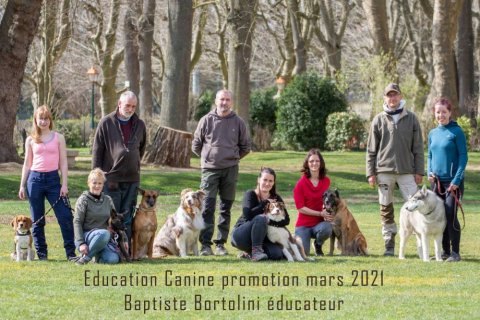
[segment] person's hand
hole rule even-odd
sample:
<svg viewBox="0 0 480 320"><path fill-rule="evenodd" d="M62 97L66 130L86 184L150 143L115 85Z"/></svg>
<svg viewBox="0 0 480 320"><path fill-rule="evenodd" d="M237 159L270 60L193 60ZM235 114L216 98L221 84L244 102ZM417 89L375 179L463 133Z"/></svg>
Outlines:
<svg viewBox="0 0 480 320"><path fill-rule="evenodd" d="M333 221L334 217L331 215L325 210L324 210L320 212L320 216L324 218L324 220L329 222Z"/></svg>
<svg viewBox="0 0 480 320"><path fill-rule="evenodd" d="M374 175L368 177L368 182L371 187L374 187L376 183L376 176Z"/></svg>
<svg viewBox="0 0 480 320"><path fill-rule="evenodd" d="M62 185L60 191L60 196L64 196L63 197L68 195L68 187L66 185Z"/></svg>
<svg viewBox="0 0 480 320"><path fill-rule="evenodd" d="M433 174L428 176L428 181L431 183L435 183L435 180L436 178Z"/></svg>
<svg viewBox="0 0 480 320"><path fill-rule="evenodd" d="M421 184L423 180L423 176L418 174L415 174L415 181L417 185Z"/></svg>
<svg viewBox="0 0 480 320"><path fill-rule="evenodd" d="M447 190L447 192L450 192L455 191L459 188L457 187L459 186L452 184L451 183Z"/></svg>
<svg viewBox="0 0 480 320"><path fill-rule="evenodd" d="M82 244L81 246L80 244L79 250L83 255L87 255L89 251L88 249L88 245L86 244Z"/></svg>
<svg viewBox="0 0 480 320"><path fill-rule="evenodd" d="M18 197L22 200L24 200L26 197L25 191L25 187L20 187L18 194Z"/></svg>

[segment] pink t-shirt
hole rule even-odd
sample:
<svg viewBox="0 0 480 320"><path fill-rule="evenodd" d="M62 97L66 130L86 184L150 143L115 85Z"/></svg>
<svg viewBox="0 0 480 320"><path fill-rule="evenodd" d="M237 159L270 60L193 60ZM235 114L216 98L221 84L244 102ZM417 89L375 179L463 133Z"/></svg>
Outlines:
<svg viewBox="0 0 480 320"><path fill-rule="evenodd" d="M297 209L304 207L318 211L323 211L323 194L330 186L330 180L327 176L320 180L317 186L314 186L307 176L303 175L298 181L293 191L294 200ZM307 215L299 212L295 226L298 227L312 227L324 220L323 217Z"/></svg>
<svg viewBox="0 0 480 320"><path fill-rule="evenodd" d="M36 143L32 140L31 147L32 145L33 159L31 169L32 171L43 172L47 172L54 171L59 169L59 163L60 153L58 139L58 134L55 132L53 132L53 138L49 141L45 143Z"/></svg>

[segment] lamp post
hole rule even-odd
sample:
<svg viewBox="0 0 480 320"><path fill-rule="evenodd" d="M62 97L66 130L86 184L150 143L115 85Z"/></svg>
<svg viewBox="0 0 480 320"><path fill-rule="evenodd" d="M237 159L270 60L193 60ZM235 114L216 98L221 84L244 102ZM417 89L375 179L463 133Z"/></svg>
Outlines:
<svg viewBox="0 0 480 320"><path fill-rule="evenodd" d="M94 129L94 115L95 111L94 106L94 93L95 83L97 80L99 73L93 65L87 72L88 77L92 84L91 95L91 129Z"/></svg>

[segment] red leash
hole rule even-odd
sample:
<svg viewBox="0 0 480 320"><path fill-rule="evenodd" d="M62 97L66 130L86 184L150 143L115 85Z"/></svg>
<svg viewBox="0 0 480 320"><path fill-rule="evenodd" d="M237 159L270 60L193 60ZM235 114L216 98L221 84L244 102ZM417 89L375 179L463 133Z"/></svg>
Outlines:
<svg viewBox="0 0 480 320"><path fill-rule="evenodd" d="M457 190L452 190L454 191L451 191L455 200L456 207L455 208L455 212L454 214L456 218L458 211L458 207L459 207L462 213L463 223L463 227L459 230L455 227L455 222L453 225L454 230L459 231L464 230L465 226L465 216L464 212L463 207L457 195ZM441 189L441 184L439 179L435 177L437 193L442 196L447 194L447 189L442 194Z"/></svg>

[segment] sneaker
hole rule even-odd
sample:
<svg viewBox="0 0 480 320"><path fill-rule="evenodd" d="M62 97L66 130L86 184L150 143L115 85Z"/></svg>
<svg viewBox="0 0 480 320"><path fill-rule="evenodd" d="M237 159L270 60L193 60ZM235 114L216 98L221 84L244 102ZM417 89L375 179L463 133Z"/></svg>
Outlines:
<svg viewBox="0 0 480 320"><path fill-rule="evenodd" d="M449 257L444 261L449 262L457 262L461 261L461 258L459 254L454 252L452 252L450 256L451 257Z"/></svg>
<svg viewBox="0 0 480 320"><path fill-rule="evenodd" d="M85 255L84 255L78 259L75 263L78 265L84 265L90 262L91 260L91 258Z"/></svg>
<svg viewBox="0 0 480 320"><path fill-rule="evenodd" d="M228 252L224 246L225 245L219 244L217 246L216 244L215 255L220 256L224 256L228 255Z"/></svg>
<svg viewBox="0 0 480 320"><path fill-rule="evenodd" d="M386 249L384 253L384 256L394 256L394 249L392 248L388 248L390 249Z"/></svg>
<svg viewBox="0 0 480 320"><path fill-rule="evenodd" d="M200 256L209 256L213 255L213 254L212 250L210 246L202 246L200 253Z"/></svg>
<svg viewBox="0 0 480 320"><path fill-rule="evenodd" d="M77 256L70 256L66 259L71 262L75 262L79 260L81 257Z"/></svg>
<svg viewBox="0 0 480 320"><path fill-rule="evenodd" d="M252 253L251 260L254 261L260 261L268 259L268 255L263 252L262 252L256 251L258 252Z"/></svg>
<svg viewBox="0 0 480 320"><path fill-rule="evenodd" d="M449 258L451 254L449 253L442 252L441 257L443 261L444 259L444 261L448 259Z"/></svg>
<svg viewBox="0 0 480 320"><path fill-rule="evenodd" d="M48 256L46 254L42 254L37 252L38 260L41 261L46 261L48 260Z"/></svg>
<svg viewBox="0 0 480 320"><path fill-rule="evenodd" d="M246 252L240 252L237 256L237 258L242 259L246 259L250 260L251 258L251 256Z"/></svg>

